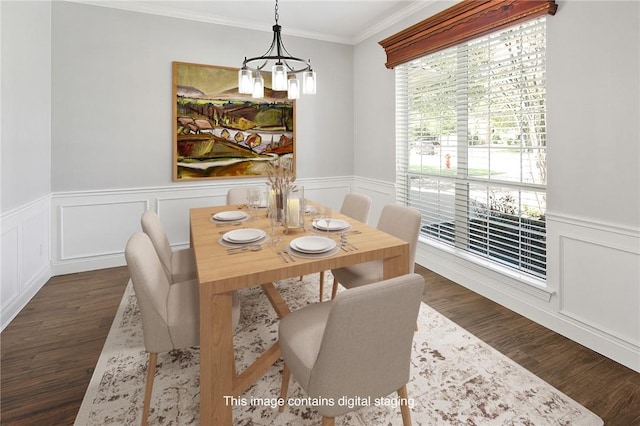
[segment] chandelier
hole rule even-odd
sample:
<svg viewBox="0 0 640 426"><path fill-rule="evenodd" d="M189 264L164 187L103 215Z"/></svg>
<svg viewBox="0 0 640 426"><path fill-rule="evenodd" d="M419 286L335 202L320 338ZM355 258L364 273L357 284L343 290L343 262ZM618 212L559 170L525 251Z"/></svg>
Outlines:
<svg viewBox="0 0 640 426"><path fill-rule="evenodd" d="M298 99L300 94L300 81L296 75L302 73L302 94L316 94L316 73L312 70L310 61L291 56L284 46L281 37L281 27L278 23L279 16L278 11L278 0L275 1L275 25L273 25L273 40L268 50L261 56L249 58L245 57L242 66L238 74L238 92L244 94L250 94L255 98L264 98L264 80L261 74L268 64L272 64L271 70L272 76L272 91L287 91L288 99Z"/></svg>

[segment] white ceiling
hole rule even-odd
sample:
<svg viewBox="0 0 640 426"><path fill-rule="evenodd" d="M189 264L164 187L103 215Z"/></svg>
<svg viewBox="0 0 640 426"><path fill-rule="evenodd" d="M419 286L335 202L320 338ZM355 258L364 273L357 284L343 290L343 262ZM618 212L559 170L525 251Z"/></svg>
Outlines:
<svg viewBox="0 0 640 426"><path fill-rule="evenodd" d="M292 35L349 44L357 43L437 0L279 0L279 23L282 28L282 33ZM130 1L86 0L65 0L69 1L187 19L258 30L270 31L275 21L275 0L152 0Z"/></svg>

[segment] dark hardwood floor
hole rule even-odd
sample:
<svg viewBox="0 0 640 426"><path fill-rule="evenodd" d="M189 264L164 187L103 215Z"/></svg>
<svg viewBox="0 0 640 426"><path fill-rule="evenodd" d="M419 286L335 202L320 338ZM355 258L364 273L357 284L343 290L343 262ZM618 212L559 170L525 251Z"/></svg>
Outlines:
<svg viewBox="0 0 640 426"><path fill-rule="evenodd" d="M128 277L126 267L53 277L1 334L0 405L2 425L69 425L73 423L123 293ZM606 425L619 426L640 425L640 374L563 337L424 268L417 267L416 271L425 276L427 282L424 298L426 303L600 416Z"/></svg>

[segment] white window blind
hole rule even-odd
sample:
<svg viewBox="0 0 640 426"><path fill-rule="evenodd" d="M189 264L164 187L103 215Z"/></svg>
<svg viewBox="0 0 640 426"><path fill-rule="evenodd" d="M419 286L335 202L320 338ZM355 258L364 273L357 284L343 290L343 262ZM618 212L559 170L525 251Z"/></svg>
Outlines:
<svg viewBox="0 0 640 426"><path fill-rule="evenodd" d="M545 21L543 17L426 56L396 67L397 198L399 202L418 208L422 213L422 235L517 271L544 279L546 275L546 247L545 214L546 208Z"/></svg>

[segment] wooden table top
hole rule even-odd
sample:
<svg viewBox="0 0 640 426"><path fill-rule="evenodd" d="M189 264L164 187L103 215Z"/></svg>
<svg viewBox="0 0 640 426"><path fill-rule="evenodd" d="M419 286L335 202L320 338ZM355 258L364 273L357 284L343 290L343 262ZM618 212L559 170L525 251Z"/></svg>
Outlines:
<svg viewBox="0 0 640 426"><path fill-rule="evenodd" d="M294 262L285 263L283 259L277 252L277 248L287 247L291 240L306 235L315 235L312 229L310 216L305 217L306 229L293 229L284 234L282 227L275 235L283 240L274 247L268 241L260 251L248 251L233 255L227 255L227 247L222 246L219 241L224 233L235 229L248 228L263 229L269 236L270 230L267 209L258 209L255 220L246 220L237 225L227 224L219 226L211 221L211 216L219 212L239 209L243 206L216 206L190 209L191 237L191 246L194 250L201 285L210 284L215 286L214 292L221 293L283 279L336 268L378 259L402 256L409 245L404 241L337 212L332 212L332 217L344 220L350 223L351 229L361 232L348 234L348 241L359 249L347 252L340 250L332 257L316 258L294 257ZM338 241L339 235L334 233L324 234Z"/></svg>

